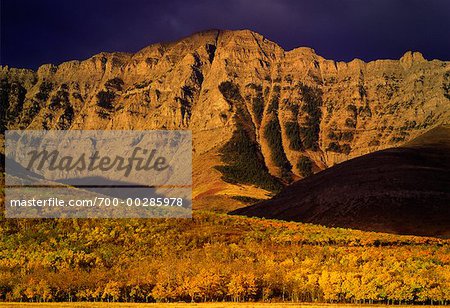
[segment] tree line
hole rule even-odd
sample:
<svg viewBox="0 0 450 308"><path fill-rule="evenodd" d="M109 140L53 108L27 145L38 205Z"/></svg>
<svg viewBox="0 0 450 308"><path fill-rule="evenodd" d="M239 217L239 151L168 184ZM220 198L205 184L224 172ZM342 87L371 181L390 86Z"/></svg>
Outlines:
<svg viewBox="0 0 450 308"><path fill-rule="evenodd" d="M400 236L269 220L227 216L208 212L195 212L193 220L183 219L141 220L137 219L99 220L94 219L18 220L2 219L0 226L0 299L6 301L105 301L148 302L263 301L402 304L407 303L447 304L450 299L450 252L447 240L408 236Z"/></svg>

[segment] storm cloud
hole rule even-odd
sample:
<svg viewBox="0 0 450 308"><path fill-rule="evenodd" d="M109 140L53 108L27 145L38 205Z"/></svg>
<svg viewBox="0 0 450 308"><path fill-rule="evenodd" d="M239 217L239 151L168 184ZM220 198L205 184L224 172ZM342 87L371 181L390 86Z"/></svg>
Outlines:
<svg viewBox="0 0 450 308"><path fill-rule="evenodd" d="M368 61L381 58L397 59L407 50L421 51L427 59L449 60L450 50L449 30L450 26L450 1L442 0L338 0L312 1L276 0L234 0L224 1L214 0L184 1L114 0L105 1L95 0L64 1L48 0L33 1L15 0L3 0L1 11L1 64L16 67L36 68L45 63L57 63L73 59L84 59L102 51L117 51L134 52L152 43L175 40L199 31L210 29L249 29L260 33L288 50L300 46L307 46L315 49L318 54L330 59L347 61L358 58Z"/></svg>

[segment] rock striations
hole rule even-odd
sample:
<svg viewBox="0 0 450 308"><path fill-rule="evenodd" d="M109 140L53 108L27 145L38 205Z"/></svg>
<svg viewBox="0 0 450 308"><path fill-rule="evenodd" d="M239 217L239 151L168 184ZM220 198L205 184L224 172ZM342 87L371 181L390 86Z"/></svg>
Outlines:
<svg viewBox="0 0 450 308"><path fill-rule="evenodd" d="M281 185L355 157L386 148L398 146L440 124L448 123L450 118L450 62L434 60L428 61L418 52L408 52L399 60L379 60L366 63L357 59L347 63L324 59L308 47L286 51L261 35L248 30L236 31L211 30L193 35L176 42L151 45L135 53L101 53L83 61L70 61L57 65L45 64L36 71L4 67L0 67L0 91L1 107L7 112L0 124L3 129L191 129L194 135L194 197L212 202L214 197L235 195L259 198L265 198L268 190L276 191ZM254 161L247 166L249 156Z"/></svg>

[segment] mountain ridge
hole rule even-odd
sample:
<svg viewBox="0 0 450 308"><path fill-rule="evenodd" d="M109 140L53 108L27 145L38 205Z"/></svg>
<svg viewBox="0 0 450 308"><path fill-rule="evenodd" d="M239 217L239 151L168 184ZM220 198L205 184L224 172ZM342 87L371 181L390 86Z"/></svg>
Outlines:
<svg viewBox="0 0 450 308"><path fill-rule="evenodd" d="M276 45L286 53L294 52L295 53L309 53L320 56L313 48L305 46L300 46L290 49L286 49L263 35L248 29L228 30L230 29L207 29L209 30L198 31L191 34L175 40L165 41L153 43L140 49L135 52L131 51L123 51L101 52L82 60L75 60L75 59L63 61L59 64L49 63L43 63L36 69L11 67L8 65L2 65L3 68L31 72L37 72L40 67L53 66L58 66L65 63L76 62L82 62L93 58L100 55L115 55L132 56L144 52L148 49L156 47L165 47L173 45L183 40L193 38L191 37L213 34L219 35L221 33L246 32L250 32L251 34L260 36L262 40L269 42ZM337 63L350 63L354 61L360 61L366 64L373 62L384 61L395 61L399 60L410 61L436 61L447 62L450 60L435 59L427 60L420 51L406 50L399 59L389 58L383 58L367 61L356 57L349 61L337 60L322 58L324 59L333 61Z"/></svg>
<svg viewBox="0 0 450 308"><path fill-rule="evenodd" d="M252 31L215 30L198 33L175 42L153 44L135 53L101 53L82 61L68 61L59 65L45 64L35 71L0 67L0 92L2 107L8 112L1 126L11 129L192 129L194 137L194 196L222 196L226 198L233 195L268 198L267 187L249 173L241 183L223 172L237 171L236 167L220 168L227 159L223 149L236 134L237 128L242 126L242 135L250 141L262 172L257 177L288 183L351 158L392 146L398 146L438 125L450 122L450 63L438 60L426 61L420 53L407 52L400 60L378 60L366 62L356 59L347 63L324 59L306 46L287 51L275 43ZM250 173L242 167L239 172ZM238 150L230 148L228 154Z"/></svg>

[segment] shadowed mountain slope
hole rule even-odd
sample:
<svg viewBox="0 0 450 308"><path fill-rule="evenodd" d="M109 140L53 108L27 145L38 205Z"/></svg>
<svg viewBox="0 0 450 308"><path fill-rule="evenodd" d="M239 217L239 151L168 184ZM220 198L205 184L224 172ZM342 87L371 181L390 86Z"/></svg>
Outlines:
<svg viewBox="0 0 450 308"><path fill-rule="evenodd" d="M374 152L342 163L295 183L270 200L234 211L234 214L298 221L338 227L346 227L367 230L406 234L450 237L450 126L441 126L431 130L401 147Z"/></svg>

